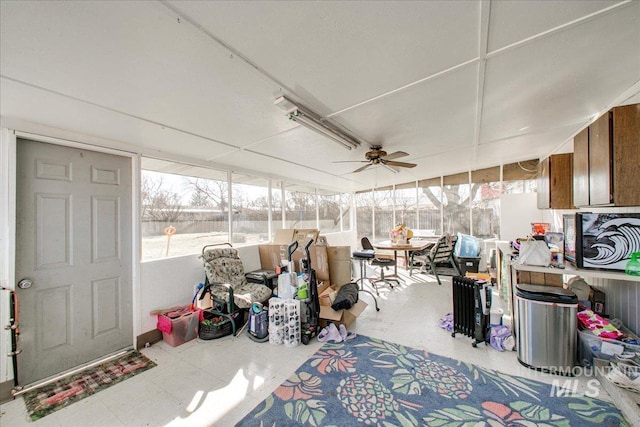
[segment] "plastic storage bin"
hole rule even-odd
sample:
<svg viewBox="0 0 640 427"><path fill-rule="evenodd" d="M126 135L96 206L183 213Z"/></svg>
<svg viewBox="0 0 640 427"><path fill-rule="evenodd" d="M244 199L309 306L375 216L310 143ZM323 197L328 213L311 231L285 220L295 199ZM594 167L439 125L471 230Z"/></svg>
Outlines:
<svg viewBox="0 0 640 427"><path fill-rule="evenodd" d="M163 340L172 347L178 346L197 337L198 335L198 327L200 320L201 313L199 310L181 314L177 317L171 318L164 315L159 315L164 317L165 323L167 319L171 322L170 333L163 330L168 328L162 328ZM159 324L161 323L159 318Z"/></svg>
<svg viewBox="0 0 640 427"><path fill-rule="evenodd" d="M471 272L476 273L479 271L479 267L480 257L455 257L455 260L460 270L462 277L467 273L465 272Z"/></svg>
<svg viewBox="0 0 640 427"><path fill-rule="evenodd" d="M640 353L640 345L634 345L612 339L600 338L587 330L578 330L578 363L585 367L590 367L594 366L594 358L609 360L614 356L602 352L602 346L603 342L606 342L624 347L624 352L633 352ZM617 329L619 329L628 336L633 337L640 343L640 339L624 326Z"/></svg>

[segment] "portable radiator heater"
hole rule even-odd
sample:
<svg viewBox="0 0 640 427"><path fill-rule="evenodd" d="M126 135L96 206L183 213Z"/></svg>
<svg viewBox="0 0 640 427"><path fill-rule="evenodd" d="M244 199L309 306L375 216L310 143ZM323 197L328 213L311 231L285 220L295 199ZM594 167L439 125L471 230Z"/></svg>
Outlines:
<svg viewBox="0 0 640 427"><path fill-rule="evenodd" d="M460 333L473 338L472 345L475 348L479 342L487 342L489 334L489 322L491 303L491 290L489 285L486 281L460 276L454 276L452 279L453 295L453 328L452 337L455 337L456 333Z"/></svg>

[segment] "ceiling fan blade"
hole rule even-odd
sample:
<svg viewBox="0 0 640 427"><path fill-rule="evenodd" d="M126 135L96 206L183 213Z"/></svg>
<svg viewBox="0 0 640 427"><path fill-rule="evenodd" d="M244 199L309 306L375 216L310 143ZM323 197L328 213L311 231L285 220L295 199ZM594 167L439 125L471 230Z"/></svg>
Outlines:
<svg viewBox="0 0 640 427"><path fill-rule="evenodd" d="M370 162L366 160L364 161L332 161L332 163L366 163Z"/></svg>
<svg viewBox="0 0 640 427"><path fill-rule="evenodd" d="M385 159L381 159L382 162L387 165L392 166L410 168L417 166L416 164L412 163L401 162L393 161L388 161Z"/></svg>
<svg viewBox="0 0 640 427"><path fill-rule="evenodd" d="M371 166L372 166L372 163L368 163L368 164L357 169L352 172L353 173L357 173L362 171L366 169Z"/></svg>
<svg viewBox="0 0 640 427"><path fill-rule="evenodd" d="M396 159L402 157L408 156L409 154L405 152L401 151L398 151L391 153L383 157L382 158L386 160L391 160Z"/></svg>

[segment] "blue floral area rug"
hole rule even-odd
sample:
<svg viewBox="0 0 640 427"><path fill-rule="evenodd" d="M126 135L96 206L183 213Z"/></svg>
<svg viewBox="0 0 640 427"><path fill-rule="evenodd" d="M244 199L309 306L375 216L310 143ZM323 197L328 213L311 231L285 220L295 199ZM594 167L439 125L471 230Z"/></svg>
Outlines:
<svg viewBox="0 0 640 427"><path fill-rule="evenodd" d="M516 377L408 347L363 336L359 336L345 343L327 343L270 395L236 425L241 426L289 426L294 425L327 426L375 425L384 426L612 426L627 426L626 421L614 405L594 398L556 393L551 385L529 379Z"/></svg>

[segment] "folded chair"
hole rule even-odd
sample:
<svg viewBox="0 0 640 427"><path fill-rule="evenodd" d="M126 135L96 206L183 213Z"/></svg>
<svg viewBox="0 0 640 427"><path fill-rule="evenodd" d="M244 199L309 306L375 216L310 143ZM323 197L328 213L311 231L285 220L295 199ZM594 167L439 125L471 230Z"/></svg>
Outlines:
<svg viewBox="0 0 640 427"><path fill-rule="evenodd" d="M377 285L379 283L386 283L393 290L393 282L399 285L399 280L397 279L385 277L384 273L385 269L395 266L395 260L387 258L382 258L376 255L369 263L373 266L380 266L380 277L377 279L369 279L370 283L374 286L376 293L379 296ZM363 250L371 250L375 251L375 249L367 237L364 237L361 239L361 243Z"/></svg>
<svg viewBox="0 0 640 427"><path fill-rule="evenodd" d="M410 264L410 274L411 276L414 263L423 262L423 272L428 274L435 275L439 285L441 285L439 274L455 276L462 276L459 267L454 258L454 249L458 236L446 234L441 236L431 249L427 251L416 251L411 255Z"/></svg>
<svg viewBox="0 0 640 427"><path fill-rule="evenodd" d="M264 305L272 295L272 290L266 285L247 282L242 262L239 257L237 250L228 243L209 245L203 247L201 258L204 264L206 286L210 287L212 299L220 301L228 301L231 293L235 306L241 309L248 309L254 303L260 303Z"/></svg>

